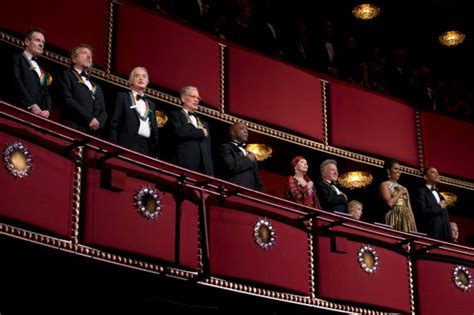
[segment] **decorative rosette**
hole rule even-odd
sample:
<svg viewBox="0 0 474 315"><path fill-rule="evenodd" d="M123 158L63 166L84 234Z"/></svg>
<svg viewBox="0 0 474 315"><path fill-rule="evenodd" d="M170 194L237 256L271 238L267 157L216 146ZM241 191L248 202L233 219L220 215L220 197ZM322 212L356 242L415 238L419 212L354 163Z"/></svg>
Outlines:
<svg viewBox="0 0 474 315"><path fill-rule="evenodd" d="M259 247L265 250L269 249L275 245L276 237L275 230L269 221L265 218L259 218L254 227L254 233L253 233L255 241Z"/></svg>
<svg viewBox="0 0 474 315"><path fill-rule="evenodd" d="M136 193L134 197L134 205L138 212L148 219L154 220L161 214L163 205L162 200L157 190L153 188L147 187L141 187Z"/></svg>
<svg viewBox="0 0 474 315"><path fill-rule="evenodd" d="M20 142L17 141L10 144L5 148L4 153L4 163L5 167L10 173L12 175L17 178L23 178L29 176L31 172L32 168L32 156L27 147Z"/></svg>
<svg viewBox="0 0 474 315"><path fill-rule="evenodd" d="M472 287L472 277L471 273L465 266L457 265L454 269L452 275L452 279L456 286L456 287L465 292L471 289Z"/></svg>
<svg viewBox="0 0 474 315"><path fill-rule="evenodd" d="M363 271L369 274L375 274L377 270L379 263L379 258L377 253L371 246L367 245L362 245L362 247L358 250L357 255L357 259Z"/></svg>

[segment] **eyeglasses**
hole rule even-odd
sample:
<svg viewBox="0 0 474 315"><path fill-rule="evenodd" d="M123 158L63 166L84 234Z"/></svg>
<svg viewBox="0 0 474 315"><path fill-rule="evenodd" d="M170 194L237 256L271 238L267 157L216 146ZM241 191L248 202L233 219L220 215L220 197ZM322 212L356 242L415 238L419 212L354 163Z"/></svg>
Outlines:
<svg viewBox="0 0 474 315"><path fill-rule="evenodd" d="M193 99L198 99L196 100L201 101L201 97L197 95L189 95L189 94L185 96L189 97Z"/></svg>

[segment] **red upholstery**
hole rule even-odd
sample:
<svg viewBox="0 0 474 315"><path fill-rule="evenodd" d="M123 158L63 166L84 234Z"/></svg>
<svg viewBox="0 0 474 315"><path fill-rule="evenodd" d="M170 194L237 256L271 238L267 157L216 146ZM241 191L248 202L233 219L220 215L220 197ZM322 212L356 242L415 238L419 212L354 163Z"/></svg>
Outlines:
<svg viewBox="0 0 474 315"><path fill-rule="evenodd" d="M474 178L474 168L470 166L474 160L474 149L472 137L474 134L474 124L461 121L434 113L423 113L422 117L423 121L423 138L425 161L426 166L435 166L441 174L452 175L472 179Z"/></svg>
<svg viewBox="0 0 474 315"><path fill-rule="evenodd" d="M171 262L175 262L176 201L171 193L159 192L163 203L162 214L155 220L150 220L142 216L134 206L133 202L135 194L142 186L155 187L154 183L136 178L131 173L126 179L124 192L114 192L100 187L100 172L93 170L88 170L87 175L84 216L85 222L84 242L91 245L103 246ZM181 207L182 213L180 235L180 264L194 269L198 268L197 259L197 206L185 200Z"/></svg>
<svg viewBox="0 0 474 315"><path fill-rule="evenodd" d="M370 275L363 271L357 259L358 250L363 244L367 244L350 237L344 242L340 240L336 243L341 246L345 253L331 251L330 237L319 237L316 244L316 286L318 296L324 299L347 301L387 308L392 310L406 313L410 312L408 268L408 261L406 257L394 251L368 243L377 253L379 257L379 267L377 273ZM369 237L386 242L386 238L380 237L373 233ZM344 231L352 234L354 230L340 227L339 231Z"/></svg>
<svg viewBox="0 0 474 315"><path fill-rule="evenodd" d="M255 282L286 289L303 294L309 294L309 268L307 234L302 231L273 219L269 219L276 232L276 245L269 250L264 250L257 245L253 236L254 225L261 216L247 213L235 209L242 208L255 207L264 210L265 206L239 199L237 203L220 206L212 203L208 207L209 234L210 240L210 270L213 275L233 279L241 279L248 282Z"/></svg>
<svg viewBox="0 0 474 315"><path fill-rule="evenodd" d="M416 264L418 307L417 313L433 315L441 314L472 314L474 307L474 294L472 290L466 292L462 291L456 287L452 280L452 273L456 265L451 263L425 260L418 260ZM474 270L470 268L471 276Z"/></svg>
<svg viewBox="0 0 474 315"><path fill-rule="evenodd" d="M106 49L108 24L109 0L81 0L80 4L72 6L69 1L51 0L43 0L41 1L2 1L2 7L0 11L0 19L2 27L17 33L22 37L28 31L29 27L39 27L44 29L46 41L46 50L50 44L68 52L74 47L80 43L88 43L94 50L94 64L104 67L106 58Z"/></svg>
<svg viewBox="0 0 474 315"><path fill-rule="evenodd" d="M56 235L66 238L71 237L71 225L73 178L74 166L71 161L49 150L48 146L43 143L35 144L25 139L31 134L25 129L21 131L24 137L13 136L0 131L0 145L2 161L7 145L18 140L27 147L32 156L33 167L30 176L20 179L12 176L2 164L0 171L0 185L1 189L0 198L0 216L10 218L31 225L42 230L52 232ZM2 121L0 126L5 127L8 122Z"/></svg>
<svg viewBox="0 0 474 315"><path fill-rule="evenodd" d="M250 118L272 125L291 130L315 140L322 141L323 137L320 80L305 72L275 60L263 57L257 54L232 46L229 48L228 77L228 113L233 115Z"/></svg>
<svg viewBox="0 0 474 315"><path fill-rule="evenodd" d="M416 123L414 109L406 105L376 94L361 90L355 87L335 82L330 84L330 114L329 125L331 145L371 153L385 157L396 159L411 166L418 167Z"/></svg>
<svg viewBox="0 0 474 315"><path fill-rule="evenodd" d="M114 57L114 70L119 74L127 78L131 70L137 66L143 66L147 68L151 82L172 90L178 91L185 85L197 86L204 103L208 104L212 107L218 108L219 102L219 46L217 41L198 32L192 30L178 23L159 16L148 10L136 7L123 5L118 8L116 40L116 45ZM143 43L147 45L143 50ZM139 20L140 26L136 26Z"/></svg>

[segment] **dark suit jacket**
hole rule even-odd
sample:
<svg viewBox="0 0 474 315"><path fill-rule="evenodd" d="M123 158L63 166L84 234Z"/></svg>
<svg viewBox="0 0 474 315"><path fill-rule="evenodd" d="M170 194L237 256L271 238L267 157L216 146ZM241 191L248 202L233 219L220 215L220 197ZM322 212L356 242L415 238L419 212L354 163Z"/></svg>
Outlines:
<svg viewBox="0 0 474 315"><path fill-rule="evenodd" d="M333 211L343 212L347 213L347 199L342 194L338 195L335 189L329 184L325 180L321 180L316 183L316 189L320 204L322 209L328 211Z"/></svg>
<svg viewBox="0 0 474 315"><path fill-rule="evenodd" d="M104 127L107 116L105 108L104 96L102 90L99 85L96 84L97 89L94 95L85 84L80 82L77 76L73 73L73 69L63 71L59 78L63 101L63 107L61 120L63 124L72 128L82 131L92 133L89 127L90 122L94 117L100 122L100 130Z"/></svg>
<svg viewBox="0 0 474 315"><path fill-rule="evenodd" d="M140 126L140 120L139 115L135 109L130 108L133 104L130 96L130 92L120 92L117 96L113 113L110 120L110 132L109 137L110 141L131 149L136 151L138 149L137 142L138 131ZM155 112L156 108L154 103L148 99L146 99L151 113L150 120L151 126L149 143L150 141L151 150L150 155L156 158L157 154L158 136L158 131Z"/></svg>
<svg viewBox="0 0 474 315"><path fill-rule="evenodd" d="M17 54L13 56L13 83L15 94L15 104L25 109L26 109L34 104L36 104L43 110L51 111L52 104L51 97L46 86L42 86L38 75L35 70L32 69L27 57L22 54Z"/></svg>
<svg viewBox="0 0 474 315"><path fill-rule="evenodd" d="M204 132L200 129L195 127L189 120L187 114L182 110L171 112L171 116L170 121L172 126L175 143L176 149L175 147L174 163L178 165L194 171L201 172L208 175L213 175L213 166L211 152L209 128L207 122L200 118L201 123L205 126L208 131L208 137L205 137Z"/></svg>
<svg viewBox="0 0 474 315"><path fill-rule="evenodd" d="M259 175L257 162L249 159L236 145L231 142L220 145L218 154L219 162L218 166L223 179L233 183L259 191L263 191L263 186Z"/></svg>
<svg viewBox="0 0 474 315"><path fill-rule="evenodd" d="M438 203L432 192L425 185L419 188L417 192L415 207L415 215L418 221L417 224L419 230L425 233L430 237L445 241L451 241L451 231L448 212L446 208L442 208ZM443 200L442 196L439 197Z"/></svg>

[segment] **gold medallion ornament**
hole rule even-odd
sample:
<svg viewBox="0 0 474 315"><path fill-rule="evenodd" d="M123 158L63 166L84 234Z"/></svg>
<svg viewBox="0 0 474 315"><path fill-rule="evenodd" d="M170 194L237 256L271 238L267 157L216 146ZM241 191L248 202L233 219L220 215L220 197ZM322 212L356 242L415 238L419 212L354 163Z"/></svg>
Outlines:
<svg viewBox="0 0 474 315"><path fill-rule="evenodd" d="M134 205L138 212L148 219L154 220L161 214L163 205L162 204L162 200L157 190L149 187L141 187L137 192L134 197Z"/></svg>
<svg viewBox="0 0 474 315"><path fill-rule="evenodd" d="M4 151L4 163L5 167L10 173L12 175L17 178L23 178L29 176L31 172L32 168L32 156L29 151L27 147L18 141L8 145Z"/></svg>
<svg viewBox="0 0 474 315"><path fill-rule="evenodd" d="M357 259L363 271L369 274L375 274L378 268L379 264L379 258L377 253L371 246L367 245L362 245L362 247L358 250L357 255Z"/></svg>
<svg viewBox="0 0 474 315"><path fill-rule="evenodd" d="M471 273L466 267L459 265L457 265L454 269L452 275L452 279L457 288L465 292L469 291L472 287L472 277Z"/></svg>
<svg viewBox="0 0 474 315"><path fill-rule="evenodd" d="M254 227L254 233L253 233L255 241L259 247L265 250L269 249L275 245L276 237L275 230L269 221L265 218L259 218Z"/></svg>

